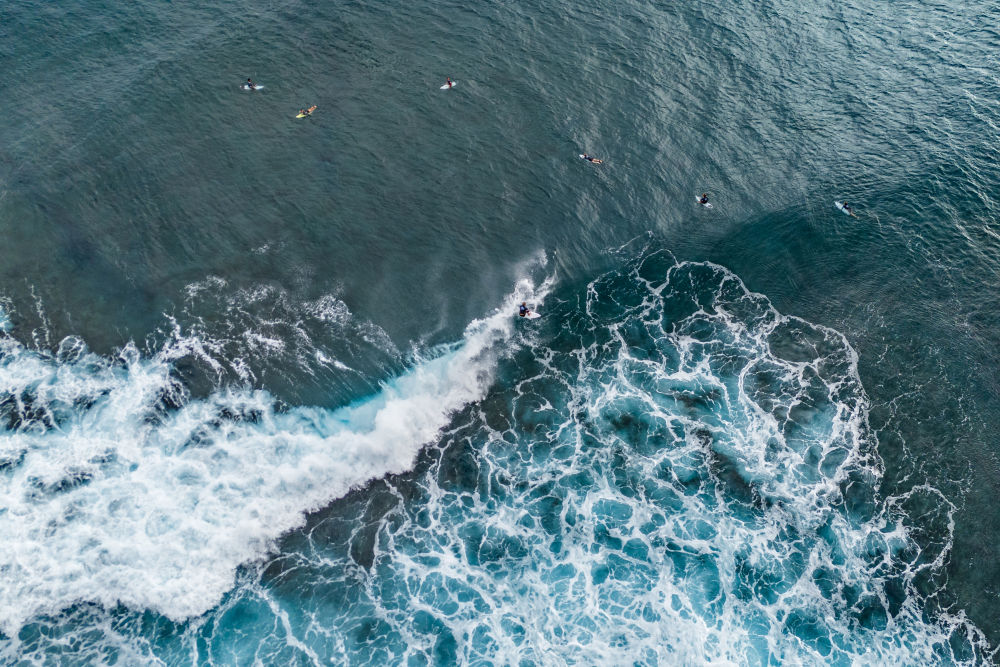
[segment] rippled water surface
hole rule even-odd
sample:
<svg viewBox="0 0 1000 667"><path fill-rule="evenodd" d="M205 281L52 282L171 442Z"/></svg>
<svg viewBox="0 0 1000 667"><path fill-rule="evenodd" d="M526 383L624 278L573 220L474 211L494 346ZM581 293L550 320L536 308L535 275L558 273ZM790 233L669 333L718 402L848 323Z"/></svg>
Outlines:
<svg viewBox="0 0 1000 667"><path fill-rule="evenodd" d="M989 3L510 3L219 2L208 5L14 2L0 6L0 60L5 66L0 131L0 663L17 664L705 664L980 664L996 661L1000 591L997 557L998 305L999 8ZM515 316L523 299L543 315L535 321ZM248 75L265 88L240 90ZM846 198L856 218L833 207ZM694 202L707 190L713 209Z"/></svg>

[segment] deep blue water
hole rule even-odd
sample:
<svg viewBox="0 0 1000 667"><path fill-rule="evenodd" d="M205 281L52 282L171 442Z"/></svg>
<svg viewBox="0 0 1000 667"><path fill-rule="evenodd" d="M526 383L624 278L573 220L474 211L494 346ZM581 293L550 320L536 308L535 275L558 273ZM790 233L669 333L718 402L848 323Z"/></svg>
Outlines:
<svg viewBox="0 0 1000 667"><path fill-rule="evenodd" d="M0 604L0 664L25 664L978 664L994 662L1000 635L1000 574L997 564L998 300L1000 88L996 4L866 3L388 2L44 3L16 1L0 6L0 116ZM543 315L534 321L515 316L523 299ZM849 218L832 205L846 198L857 214ZM249 75L264 89L239 89ZM708 190L713 209L694 202Z"/></svg>

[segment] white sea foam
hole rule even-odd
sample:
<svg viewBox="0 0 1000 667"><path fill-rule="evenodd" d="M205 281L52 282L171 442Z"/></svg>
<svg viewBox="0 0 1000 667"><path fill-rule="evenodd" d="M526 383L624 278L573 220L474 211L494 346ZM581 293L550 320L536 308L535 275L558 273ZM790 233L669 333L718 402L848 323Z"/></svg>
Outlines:
<svg viewBox="0 0 1000 667"><path fill-rule="evenodd" d="M85 646L89 657L116 651L139 662L243 663L280 655L311 664L757 664L978 664L995 657L980 631L959 611L938 606L930 587L948 559L955 507L926 484L886 500L876 497L881 474L854 352L840 333L780 314L720 266L661 261L655 253L627 272L613 272L588 286L583 309L570 300L550 305L543 328L515 323L513 298L495 316L472 325L461 344L422 362L371 398L335 412L302 407L279 413L265 393L220 391L204 401L184 400L184 387L146 373L171 409L153 409L136 456L117 444L119 460L76 459L97 468L90 485L61 489L69 461L22 488L43 511L32 524L61 540L53 546L36 539L25 558L64 556L71 548L94 551L76 520L117 563L93 555L64 564L51 588L61 597L109 601L104 582L68 566L97 568L132 605L185 616L196 612L230 585L234 564L266 551L272 523L296 525L306 503L385 470L407 468L421 439L436 441L425 468L317 514L309 531L289 539L279 557L243 571L234 593L206 616L168 631L149 630L141 614L127 614L128 633L99 635L119 615L82 605L50 627L66 635L13 641L0 657L46 659L68 642ZM141 368L166 366L125 350L118 365L88 355L79 340L67 340L58 356L71 373L93 360L102 368L83 374L86 390L73 390L69 377L50 383L68 401L86 393L111 401L117 387L142 388ZM67 413L49 393L50 417L26 404L23 412L56 427L101 408L76 405ZM496 372L488 398L455 421L446 411L477 397ZM44 375L54 361L22 353L25 370ZM34 603L47 591L34 577L34 588L10 592ZM144 466L112 475L105 470L136 459ZM138 546L116 544L121 533L138 533ZM5 450L1 455L24 468L28 456ZM19 384L28 403L38 382ZM113 501L89 502L86 493L102 493ZM93 506L112 518L100 526ZM336 364L316 350L320 364ZM132 396L140 409L152 401ZM208 583L194 590L191 576Z"/></svg>
<svg viewBox="0 0 1000 667"><path fill-rule="evenodd" d="M154 610L178 620L211 609L232 586L237 566L266 554L278 536L302 523L304 515L370 479L408 469L420 447L433 439L457 409L482 397L497 361L516 327L516 303L525 296L540 299L527 283L519 285L498 314L470 323L460 343L416 359L409 370L385 384L377 394L336 411L304 406L281 411L267 392L225 387L202 399L190 399L186 388L172 375L172 361L193 354L214 364L221 350L195 336L175 335L157 355L143 356L134 345L127 345L114 360L89 353L78 339L68 340L56 357L30 350L8 337L0 337L0 388L11 427L0 432L0 605L0 629L11 635L31 616L58 611L80 600ZM348 317L333 302L316 303L324 317ZM190 288L191 296L220 285L211 281ZM260 336L251 343L268 347L275 343Z"/></svg>
<svg viewBox="0 0 1000 667"><path fill-rule="evenodd" d="M653 260L625 279L617 273L589 285L585 317L569 324L563 341L580 341L580 348L534 349L517 384L489 398L498 413L472 422L440 445L441 459L420 481L421 497L400 502L382 520L365 598L352 609L352 618L376 617L385 623L376 643L398 661L518 664L901 664L974 663L990 650L982 634L960 612L934 607L919 579L945 565L952 527L950 502L926 486L881 503L874 498L882 470L867 421L867 403L850 344L837 332L782 315L721 266L685 263L670 268L666 280L642 280L659 265ZM924 553L914 539L905 507L911 502L943 514L940 544ZM351 645L350 622L323 629L313 648ZM310 577L338 582L344 561L325 564L315 557L308 566ZM352 664L377 665L380 659L366 643L350 653Z"/></svg>

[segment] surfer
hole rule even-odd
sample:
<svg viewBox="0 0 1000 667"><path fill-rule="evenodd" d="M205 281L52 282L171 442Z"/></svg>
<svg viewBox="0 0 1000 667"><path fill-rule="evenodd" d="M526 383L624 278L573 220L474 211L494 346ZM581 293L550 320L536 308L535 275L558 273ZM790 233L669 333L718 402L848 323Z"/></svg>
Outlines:
<svg viewBox="0 0 1000 667"><path fill-rule="evenodd" d="M316 107L314 106L307 109L300 109L299 114L299 115L304 117L307 116L311 116L311 114Z"/></svg>
<svg viewBox="0 0 1000 667"><path fill-rule="evenodd" d="M451 77L446 77L446 84L448 88L450 88L454 86L454 82L449 78Z"/></svg>
<svg viewBox="0 0 1000 667"><path fill-rule="evenodd" d="M842 206L843 210L848 214L852 216L854 216L855 215L852 208L847 204L849 203L845 201Z"/></svg>
<svg viewBox="0 0 1000 667"><path fill-rule="evenodd" d="M256 90L257 86L254 84L250 78L248 78L246 83L246 87L250 90Z"/></svg>
<svg viewBox="0 0 1000 667"><path fill-rule="evenodd" d="M530 312L529 308L527 307L526 302L522 302L519 308L519 317L526 317Z"/></svg>
<svg viewBox="0 0 1000 667"><path fill-rule="evenodd" d="M581 157L586 160L595 164L602 164L603 160L598 159L588 154L583 154Z"/></svg>
<svg viewBox="0 0 1000 667"><path fill-rule="evenodd" d="M697 200L700 204L705 205L708 203L708 197L707 193L702 193L701 197Z"/></svg>

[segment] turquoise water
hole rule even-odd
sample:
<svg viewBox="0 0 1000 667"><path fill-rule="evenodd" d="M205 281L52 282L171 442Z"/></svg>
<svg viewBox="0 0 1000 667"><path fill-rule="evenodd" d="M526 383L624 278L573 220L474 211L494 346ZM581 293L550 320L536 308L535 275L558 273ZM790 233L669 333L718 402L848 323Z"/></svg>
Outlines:
<svg viewBox="0 0 1000 667"><path fill-rule="evenodd" d="M998 159L997 8L949 4L717 3L249 3L118 5L86 1L56 5L14 1L0 8L0 57L6 65L0 137L0 513L0 662L14 664L419 664L985 663L995 661L1000 593L996 562L997 309ZM514 315L525 298L544 316L531 322ZM849 200L858 217L840 214L833 200ZM707 189L715 208L699 208L693 198ZM264 89L240 90L249 75Z"/></svg>

